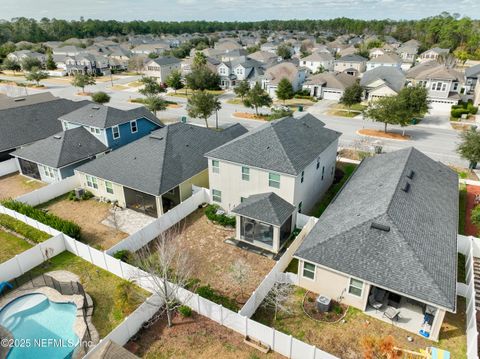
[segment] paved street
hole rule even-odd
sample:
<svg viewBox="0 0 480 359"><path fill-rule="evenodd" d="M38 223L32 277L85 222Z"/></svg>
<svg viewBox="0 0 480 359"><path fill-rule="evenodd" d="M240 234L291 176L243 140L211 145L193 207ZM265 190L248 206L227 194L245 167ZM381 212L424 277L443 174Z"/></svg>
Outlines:
<svg viewBox="0 0 480 359"><path fill-rule="evenodd" d="M382 145L385 151L390 151L410 146L414 146L433 158L448 164L467 166L466 161L460 159L455 150L459 140L458 132L450 128L448 121L448 116L435 114L426 117L421 124L407 127L405 132L412 138L406 141L392 140L379 140L371 139L370 143L376 142ZM358 118L348 118L333 116L324 114L333 101L322 100L307 110L323 121L327 127L343 133L340 142L341 146L351 147L365 137L356 134L359 129L366 128L383 129L383 125ZM12 96L19 95L24 95L26 90L29 94L36 92L49 91L56 96L67 98L77 101L90 98L77 95L78 89L71 86L69 80L52 78L41 82L47 87L41 90L11 86L0 84L0 91ZM113 89L110 80L85 88L88 92L104 91L111 96L110 106L126 109L140 106L127 101L132 98L142 97L135 89L127 87L123 90ZM233 113L237 111L253 112L240 105L233 105L225 102L234 95L228 93L221 96L222 108L219 112L219 126L223 127L236 122L240 123L251 130L265 122L262 121L233 118ZM186 98L165 96L165 97L180 104L182 108L170 108L158 114L158 118L167 122L177 122L182 116L186 116ZM113 79L113 85L125 85L139 79L141 76L123 76ZM188 122L204 125L204 120L188 118ZM19 81L21 77L9 77L1 74L0 78ZM215 115L209 119L209 126L215 126ZM398 126L389 126L389 130L402 131Z"/></svg>

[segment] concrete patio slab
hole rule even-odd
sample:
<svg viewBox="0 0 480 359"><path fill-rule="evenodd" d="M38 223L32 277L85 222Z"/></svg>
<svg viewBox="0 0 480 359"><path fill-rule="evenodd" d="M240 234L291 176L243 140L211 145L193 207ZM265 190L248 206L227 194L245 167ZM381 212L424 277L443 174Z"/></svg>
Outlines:
<svg viewBox="0 0 480 359"><path fill-rule="evenodd" d="M126 233L130 235L135 233L154 221L156 218L151 217L142 213L134 211L128 208L122 209L117 208L116 210L110 209L108 217L101 222L103 224L110 227Z"/></svg>

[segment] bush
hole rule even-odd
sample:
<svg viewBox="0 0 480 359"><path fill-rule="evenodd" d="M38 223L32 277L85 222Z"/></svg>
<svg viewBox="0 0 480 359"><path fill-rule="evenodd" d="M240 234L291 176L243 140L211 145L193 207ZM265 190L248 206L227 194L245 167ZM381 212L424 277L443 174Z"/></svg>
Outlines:
<svg viewBox="0 0 480 359"><path fill-rule="evenodd" d="M81 200L88 200L94 197L93 193L92 193L89 191L84 191L83 195L81 198ZM71 201L79 201L79 200L76 196L75 191L70 191L68 194L67 198Z"/></svg>
<svg viewBox="0 0 480 359"><path fill-rule="evenodd" d="M119 250L113 254L113 257L122 261L126 263L131 263L133 260L133 254L131 251L127 250Z"/></svg>
<svg viewBox="0 0 480 359"><path fill-rule="evenodd" d="M46 212L42 210L15 200L7 200L1 202L3 206L10 209L27 216L44 224L64 233L65 234L75 239L80 239L80 234L81 230L80 226L73 222L74 221L65 220L55 215Z"/></svg>
<svg viewBox="0 0 480 359"><path fill-rule="evenodd" d="M7 229L16 233L36 243L42 242L50 238L52 236L48 234L30 226L14 218L4 214L0 214L0 225Z"/></svg>
<svg viewBox="0 0 480 359"><path fill-rule="evenodd" d="M297 99L302 99L309 100L313 102L314 102L318 101L313 97L309 95L299 95L298 94L294 95L294 98Z"/></svg>
<svg viewBox="0 0 480 359"><path fill-rule="evenodd" d="M209 300L226 308L236 312L238 309L237 303L233 300L218 293L208 285L204 286L202 286L197 289L197 294L204 298Z"/></svg>
<svg viewBox="0 0 480 359"><path fill-rule="evenodd" d="M459 118L464 114L470 114L475 115L478 111L478 107L474 106L473 105L472 101L469 100L468 102L464 102L460 101L458 105L452 105L451 110L451 116L454 118Z"/></svg>
<svg viewBox="0 0 480 359"><path fill-rule="evenodd" d="M474 207L471 212L471 222L478 227L480 227L480 205L478 205Z"/></svg>
<svg viewBox="0 0 480 359"><path fill-rule="evenodd" d="M185 305L181 305L178 309L178 312L184 317L190 317L192 316L192 312L191 308Z"/></svg>
<svg viewBox="0 0 480 359"><path fill-rule="evenodd" d="M235 227L236 223L236 221L235 217L228 216L224 214L217 214L217 210L218 211L220 207L217 205L208 205L206 209L205 214L209 220L210 220L215 223L219 224L223 226L228 226Z"/></svg>

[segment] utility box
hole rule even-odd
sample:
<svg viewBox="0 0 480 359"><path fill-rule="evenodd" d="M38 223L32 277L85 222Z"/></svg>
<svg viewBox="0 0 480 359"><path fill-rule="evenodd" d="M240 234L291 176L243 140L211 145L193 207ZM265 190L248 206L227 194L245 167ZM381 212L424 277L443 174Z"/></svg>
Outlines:
<svg viewBox="0 0 480 359"><path fill-rule="evenodd" d="M75 197L78 199L82 199L84 195L84 191L85 192L83 188L75 188Z"/></svg>
<svg viewBox="0 0 480 359"><path fill-rule="evenodd" d="M316 307L319 312L326 312L330 311L331 303L331 298L327 297L328 296L319 295L317 298L316 303Z"/></svg>

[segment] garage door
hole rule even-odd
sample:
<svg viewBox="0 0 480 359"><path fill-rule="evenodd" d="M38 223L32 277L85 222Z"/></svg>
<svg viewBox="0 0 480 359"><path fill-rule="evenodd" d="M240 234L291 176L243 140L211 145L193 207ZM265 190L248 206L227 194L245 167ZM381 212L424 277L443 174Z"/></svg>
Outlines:
<svg viewBox="0 0 480 359"><path fill-rule="evenodd" d="M340 99L342 95L341 92L336 91L332 91L324 90L323 93L323 98L329 100L338 100Z"/></svg>
<svg viewBox="0 0 480 359"><path fill-rule="evenodd" d="M432 113L446 113L446 114L450 113L451 107L454 103L445 101L438 100L434 100L429 102L429 106L431 114Z"/></svg>

